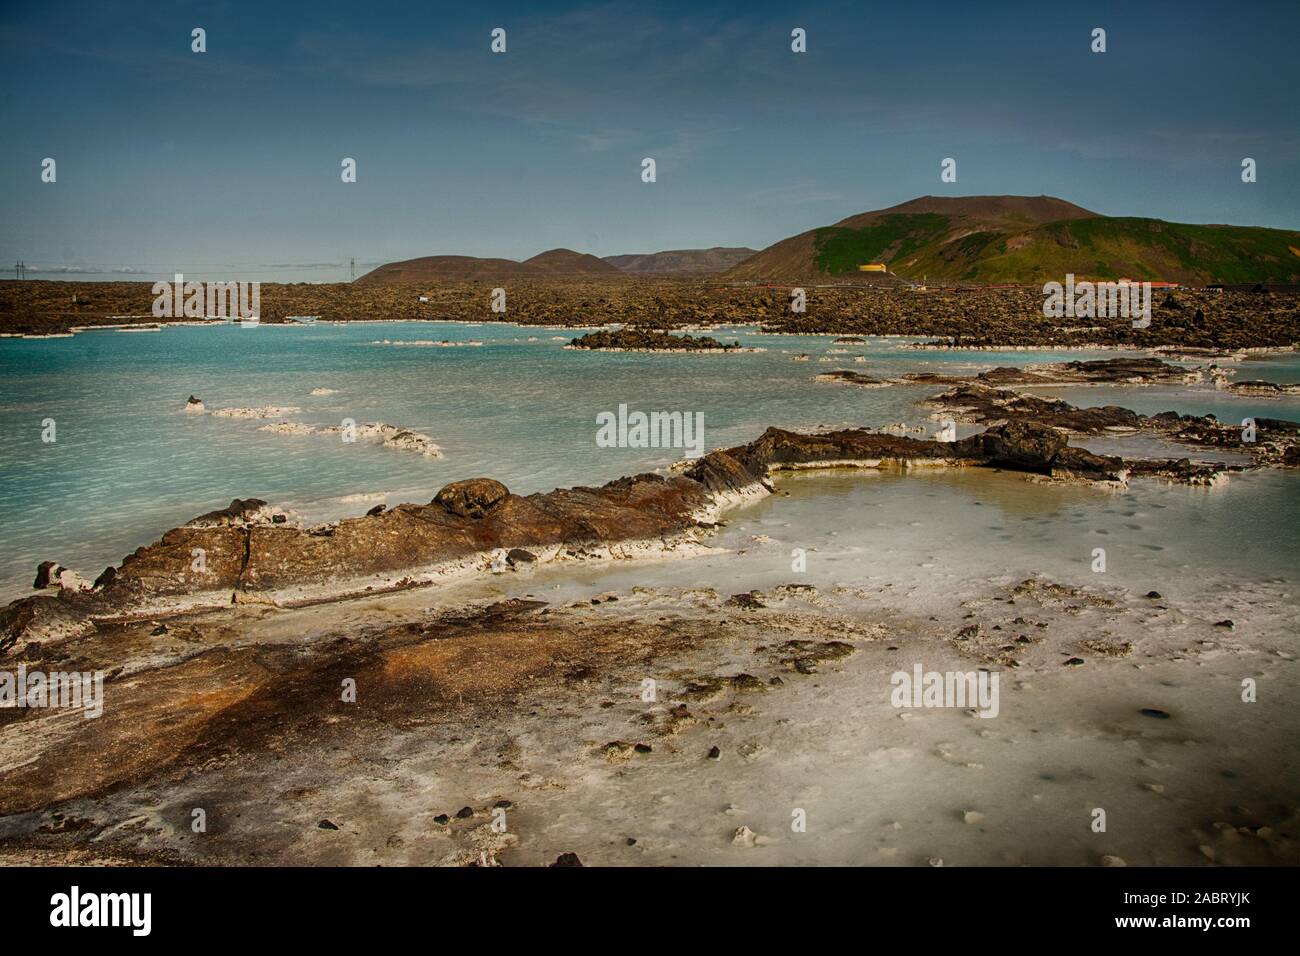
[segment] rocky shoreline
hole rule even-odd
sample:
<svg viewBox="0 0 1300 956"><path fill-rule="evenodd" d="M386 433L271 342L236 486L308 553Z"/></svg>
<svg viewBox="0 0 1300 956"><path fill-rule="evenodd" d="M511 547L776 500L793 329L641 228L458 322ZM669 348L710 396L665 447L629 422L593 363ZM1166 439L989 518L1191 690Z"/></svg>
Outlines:
<svg viewBox="0 0 1300 956"><path fill-rule="evenodd" d="M525 279L505 281L510 305L506 314L491 311L492 282L452 281L436 285L262 284L262 324L281 324L294 315L315 315L325 322L406 321L507 322L530 326L577 328L619 323L650 331L754 324L772 333L933 337L926 347L949 349L1064 348L1092 347L1204 349L1219 355L1252 348L1294 349L1300 341L1300 295L1290 291L1179 290L1154 303L1151 326L1135 330L1129 319L1045 319L1042 289L969 287L918 289L886 289L855 285L809 285L806 312L791 313L789 288L723 283L715 279L617 279ZM155 325L149 282L108 282L0 281L0 334L65 334L75 328Z"/></svg>
<svg viewBox="0 0 1300 956"><path fill-rule="evenodd" d="M1220 422L1214 415L1192 416L1170 411L1146 416L1117 405L1081 408L1060 400L1046 399L1020 389L1042 386L1195 384L1210 382L1217 388L1231 389L1227 372L1216 366L1188 369L1153 358L1120 358L999 368L967 376L912 372L894 379L880 379L846 369L817 375L813 380L873 389L901 385L950 385L950 390L922 399L920 403L936 409L935 417L968 424L997 425L1015 422L1043 425L1073 435L1142 434L1180 444L1236 451L1249 456L1255 466L1300 465L1300 424L1282 419L1254 418L1240 424ZM1189 461L1159 463L1137 460L1129 463L1134 474L1159 475L1193 483L1211 483L1234 466L1194 465ZM1264 382L1244 382L1242 394L1289 395L1293 387Z"/></svg>
<svg viewBox="0 0 1300 956"><path fill-rule="evenodd" d="M251 603L291 606L424 586L458 574L493 570L528 562L640 556L696 548L727 508L771 493L771 475L784 469L990 467L1021 471L1041 479L1091 482L1121 488L1132 475L1203 484L1246 466L1178 460L1129 460L1095 454L1070 444L1067 435L1146 430L1182 444L1247 452L1256 466L1300 464L1300 424L1261 418L1252 437L1209 416L1142 416L1123 408L1081 409L969 382L930 400L946 412L974 422L997 422L983 432L955 441L914 438L858 429L803 434L772 428L747 445L715 451L664 476L653 472L618 479L599 487L575 487L521 497L490 478L475 478L446 485L429 503L374 507L364 516L305 528L259 499L235 499L227 508L201 515L103 571L92 584L47 573L37 586L61 585L56 594L19 599L0 612L0 654L17 657L46 643L91 634L98 622Z"/></svg>

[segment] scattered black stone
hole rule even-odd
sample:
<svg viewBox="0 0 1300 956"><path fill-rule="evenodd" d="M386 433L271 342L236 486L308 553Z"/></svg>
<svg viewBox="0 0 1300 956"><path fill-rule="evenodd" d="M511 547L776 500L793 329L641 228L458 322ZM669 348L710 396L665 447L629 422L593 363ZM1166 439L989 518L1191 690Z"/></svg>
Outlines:
<svg viewBox="0 0 1300 956"><path fill-rule="evenodd" d="M319 829L336 831L340 828L328 819L324 819L319 822L318 827Z"/></svg>
<svg viewBox="0 0 1300 956"><path fill-rule="evenodd" d="M168 633L168 627L164 624L158 624L151 632L151 636L160 636Z"/></svg>
<svg viewBox="0 0 1300 956"><path fill-rule="evenodd" d="M749 592L739 593L731 596L726 603L731 606L735 606L749 610L767 607L760 599L758 591L751 591Z"/></svg>
<svg viewBox="0 0 1300 956"><path fill-rule="evenodd" d="M1144 716L1159 719L1170 719L1170 714L1162 710L1154 708L1143 708L1138 712Z"/></svg>
<svg viewBox="0 0 1300 956"><path fill-rule="evenodd" d="M511 801L507 799L503 799L498 801L493 805L497 808L506 809L510 809L513 805Z"/></svg>
<svg viewBox="0 0 1300 956"><path fill-rule="evenodd" d="M581 867L583 866L577 854L569 852L560 854L557 858L555 862L548 866L552 868L559 867Z"/></svg>
<svg viewBox="0 0 1300 956"><path fill-rule="evenodd" d="M1081 666L1086 662L1082 659L1077 657L1072 657L1063 662L1063 666Z"/></svg>
<svg viewBox="0 0 1300 956"><path fill-rule="evenodd" d="M508 551L506 558L507 563L513 566L523 563L531 563L537 561L537 556L528 550L520 548L513 548Z"/></svg>
<svg viewBox="0 0 1300 956"><path fill-rule="evenodd" d="M1162 597L1159 591L1151 590L1144 596L1149 599L1161 599Z"/></svg>
<svg viewBox="0 0 1300 956"><path fill-rule="evenodd" d="M56 562L50 561L46 561L39 564L37 570L37 574L33 584L33 589L43 589L49 587L53 582L57 575L62 569Z"/></svg>
<svg viewBox="0 0 1300 956"><path fill-rule="evenodd" d="M634 745L634 751L641 754L652 753L652 746L644 743L638 743Z"/></svg>
<svg viewBox="0 0 1300 956"><path fill-rule="evenodd" d="M434 817L434 821L440 825L445 825L450 822L450 817L446 814L440 814Z"/></svg>
<svg viewBox="0 0 1300 956"><path fill-rule="evenodd" d="M712 746L708 752L707 757L715 760L720 758L720 749L716 746Z"/></svg>
<svg viewBox="0 0 1300 956"><path fill-rule="evenodd" d="M373 507L366 512L367 517L379 515L386 511L386 504L380 504Z"/></svg>
<svg viewBox="0 0 1300 956"><path fill-rule="evenodd" d="M472 817L474 814L473 808L466 806L457 811L456 817L460 819L464 819Z"/></svg>
<svg viewBox="0 0 1300 956"><path fill-rule="evenodd" d="M636 838L630 837L626 837L626 845L630 847L636 845L637 841Z"/></svg>
<svg viewBox="0 0 1300 956"><path fill-rule="evenodd" d="M1214 626L1231 630L1235 628L1235 623L1230 619L1225 619L1220 621L1216 622Z"/></svg>

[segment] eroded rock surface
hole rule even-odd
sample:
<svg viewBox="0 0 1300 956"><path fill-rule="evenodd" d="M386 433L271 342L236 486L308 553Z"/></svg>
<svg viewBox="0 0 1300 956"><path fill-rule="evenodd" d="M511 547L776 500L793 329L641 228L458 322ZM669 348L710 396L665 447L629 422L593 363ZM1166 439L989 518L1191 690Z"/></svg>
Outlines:
<svg viewBox="0 0 1300 956"><path fill-rule="evenodd" d="M1129 409L1118 406L1078 408L1060 400L1043 398L975 383L963 383L937 396L926 399L925 404L936 406L962 421L984 423L1013 420L1030 421L1081 434L1099 434L1112 429L1137 430L1143 423L1142 417Z"/></svg>
<svg viewBox="0 0 1300 956"><path fill-rule="evenodd" d="M94 622L161 607L177 610L242 602L305 603L429 584L454 571L509 569L527 563L525 552L541 560L635 555L689 544L731 504L769 494L772 471L830 467L887 468L989 466L1008 468L1056 479L1122 484L1133 474L1198 483L1210 482L1230 466L1180 460L1137 462L1095 454L1069 444L1064 424L1096 431L1106 422L1127 423L1137 416L1122 408L1074 410L1060 402L1048 408L1009 393L979 397L1008 421L953 443L850 428L808 435L771 427L750 444L712 452L669 477L653 473L621 478L596 488L582 486L519 497L489 477L448 484L428 505L404 504L317 527L297 527L259 498L240 499L170 531L101 574L92 590L64 589L46 605L11 604L0 626L0 648L66 637L94 626ZM1247 449L1262 463L1297 464L1300 424L1259 419L1256 440L1244 444L1242 431L1207 419L1181 418L1170 413L1139 422L1189 444ZM1043 415L1049 423L1026 420L1018 414L1026 407Z"/></svg>
<svg viewBox="0 0 1300 956"><path fill-rule="evenodd" d="M509 496L509 492L505 485L490 478L476 478L451 483L438 492L432 503L440 505L451 514L471 518L482 518L494 507Z"/></svg>
<svg viewBox="0 0 1300 956"><path fill-rule="evenodd" d="M636 328L623 328L613 331L603 330L589 333L571 341L570 347L580 349L634 351L728 351L741 349L738 344L727 345L709 336L675 335L659 331Z"/></svg>

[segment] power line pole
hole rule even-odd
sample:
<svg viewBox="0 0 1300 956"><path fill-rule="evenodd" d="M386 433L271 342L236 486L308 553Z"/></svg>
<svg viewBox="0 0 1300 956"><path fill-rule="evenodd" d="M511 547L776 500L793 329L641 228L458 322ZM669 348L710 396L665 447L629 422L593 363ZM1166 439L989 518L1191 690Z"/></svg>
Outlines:
<svg viewBox="0 0 1300 956"><path fill-rule="evenodd" d="M355 281L355 258L353 257L350 261L350 282Z"/></svg>

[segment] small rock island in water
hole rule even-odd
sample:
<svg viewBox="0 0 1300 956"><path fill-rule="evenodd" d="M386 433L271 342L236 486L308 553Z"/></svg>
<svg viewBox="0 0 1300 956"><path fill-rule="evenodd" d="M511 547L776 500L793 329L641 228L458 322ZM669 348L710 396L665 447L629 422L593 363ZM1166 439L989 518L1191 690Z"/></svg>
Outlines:
<svg viewBox="0 0 1300 956"><path fill-rule="evenodd" d="M708 336L674 335L667 332L632 328L624 328L613 331L604 330L593 332L571 340L570 348L606 351L661 351L668 352L743 351L738 342L728 345Z"/></svg>

